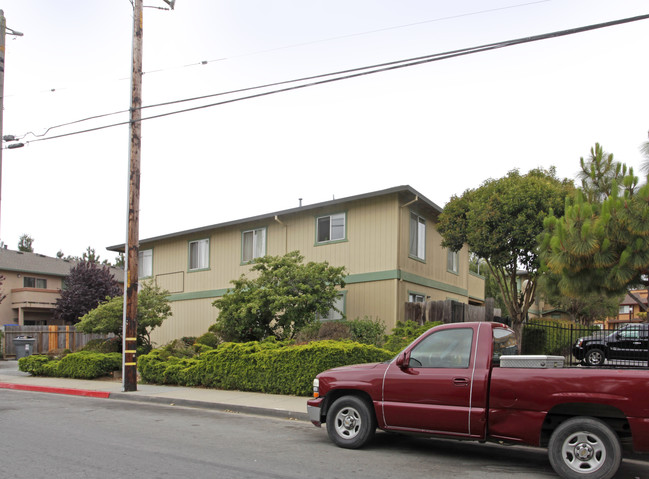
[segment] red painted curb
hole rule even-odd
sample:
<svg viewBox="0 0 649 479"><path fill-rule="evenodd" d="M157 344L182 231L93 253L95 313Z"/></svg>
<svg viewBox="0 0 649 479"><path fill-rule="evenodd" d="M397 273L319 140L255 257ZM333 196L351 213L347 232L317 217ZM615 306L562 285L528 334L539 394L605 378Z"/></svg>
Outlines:
<svg viewBox="0 0 649 479"><path fill-rule="evenodd" d="M43 386L28 385L9 383L0 383L0 388L5 389L10 389L27 391L51 393L63 394L81 396L100 398L109 398L110 394L109 392L95 391L78 389L68 388L49 387Z"/></svg>

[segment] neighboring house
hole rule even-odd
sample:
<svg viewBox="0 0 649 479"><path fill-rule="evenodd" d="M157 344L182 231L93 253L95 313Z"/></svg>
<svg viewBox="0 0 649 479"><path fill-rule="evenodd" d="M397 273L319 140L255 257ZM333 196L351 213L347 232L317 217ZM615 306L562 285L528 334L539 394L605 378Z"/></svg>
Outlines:
<svg viewBox="0 0 649 479"><path fill-rule="evenodd" d="M563 310L555 307L546 301L537 288L533 302L528 311L528 318L533 319L571 320L570 314ZM522 287L528 280L529 276L527 271L523 270L517 270L517 285L519 293L522 289Z"/></svg>
<svg viewBox="0 0 649 479"><path fill-rule="evenodd" d="M441 247L441 237L435 227L441 208L409 186L401 186L355 196L140 240L139 281L149 278L171 293L172 317L153 333L153 340L159 345L180 337L202 335L215 321L219 312L211 304L227 291L232 280L249 273L249 264L262 255L278 256L297 250L305 257L305 261L327 262L334 266L345 266L348 274L337 305L347 319L370 318L383 320L389 332L399 320L403 320L406 302L413 301L453 299L465 303L484 304L484 280L481 276L469 273L469 256L467 247L456 253ZM339 319L341 315L332 310L326 319ZM113 251L124 251L124 244L107 248Z"/></svg>
<svg viewBox="0 0 649 479"><path fill-rule="evenodd" d="M64 287L64 280L71 268L78 264L74 261L54 258L35 253L15 251L0 247L0 275L4 276L0 290L0 295L6 295L5 299L0 303L0 325L10 324L31 325L51 325L64 324L53 319L53 312L61 291ZM117 281L123 284L123 269L110 268Z"/></svg>
<svg viewBox="0 0 649 479"><path fill-rule="evenodd" d="M636 300L630 294L626 294L619 306L619 311L617 316L613 318L607 318L604 324L604 328L609 329L616 329L622 325L629 323L643 322L646 321L646 315L644 319L640 317L639 313L643 312L643 310ZM641 289L639 290L631 290L630 293L643 303L644 307L647 308L648 304L648 289Z"/></svg>

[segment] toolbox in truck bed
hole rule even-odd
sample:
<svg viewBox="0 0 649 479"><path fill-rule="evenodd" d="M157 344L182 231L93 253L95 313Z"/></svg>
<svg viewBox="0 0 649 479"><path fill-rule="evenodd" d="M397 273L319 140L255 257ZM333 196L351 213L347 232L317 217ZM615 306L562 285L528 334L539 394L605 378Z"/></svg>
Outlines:
<svg viewBox="0 0 649 479"><path fill-rule="evenodd" d="M539 355L505 355L500 357L500 367L515 368L540 368L544 369L559 368L563 367L565 359L563 356Z"/></svg>

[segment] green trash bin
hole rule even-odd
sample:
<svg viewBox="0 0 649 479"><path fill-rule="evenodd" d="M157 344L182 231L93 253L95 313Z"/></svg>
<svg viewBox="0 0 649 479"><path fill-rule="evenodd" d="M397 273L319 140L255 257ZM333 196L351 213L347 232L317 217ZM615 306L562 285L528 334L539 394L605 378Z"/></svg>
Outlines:
<svg viewBox="0 0 649 479"><path fill-rule="evenodd" d="M36 340L37 339L33 337L21 336L13 338L13 342L16 354L16 360L30 355L33 353Z"/></svg>

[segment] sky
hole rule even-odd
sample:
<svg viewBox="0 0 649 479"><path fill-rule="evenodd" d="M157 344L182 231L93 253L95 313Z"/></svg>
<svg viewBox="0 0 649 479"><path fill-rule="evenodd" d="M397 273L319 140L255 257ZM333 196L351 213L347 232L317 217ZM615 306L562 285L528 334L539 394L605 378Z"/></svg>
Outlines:
<svg viewBox="0 0 649 479"><path fill-rule="evenodd" d="M598 142L618 160L638 169L642 158L638 147L647 140L649 101L649 19L638 22L218 105L142 122L140 239L298 207L345 197L408 184L441 207L452 197L517 168L522 174L534 168L556 166L558 177L575 179L581 158ZM0 240L15 250L22 233L32 236L35 253L80 256L89 245L104 259L114 260L116 255L104 248L126 242L129 133L128 124L57 138L51 137L128 121L133 19L130 0L1 0L8 27L25 35L6 37L3 134L21 137L26 147L2 150ZM145 7L143 28L143 106L148 106L557 31L649 13L645 0L500 0L448 1L426 0L240 0L176 0L175 11ZM268 88L145 109L144 118L272 90ZM146 0L146 7L167 7L163 0ZM123 113L80 122L85 119L117 112Z"/></svg>

